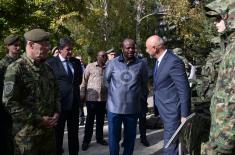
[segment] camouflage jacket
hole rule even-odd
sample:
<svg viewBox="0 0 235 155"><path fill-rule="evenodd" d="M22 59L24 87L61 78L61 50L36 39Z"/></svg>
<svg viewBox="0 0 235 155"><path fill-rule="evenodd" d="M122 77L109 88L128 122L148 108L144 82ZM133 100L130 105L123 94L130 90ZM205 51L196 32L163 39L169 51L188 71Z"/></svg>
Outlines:
<svg viewBox="0 0 235 155"><path fill-rule="evenodd" d="M2 98L3 87L4 75L8 66L17 59L11 57L8 55L7 55L0 60L0 97Z"/></svg>
<svg viewBox="0 0 235 155"><path fill-rule="evenodd" d="M42 116L53 116L54 113L59 111L59 93L55 78L53 73L49 66L43 63L38 63L27 57L24 53L23 56L13 63L8 67L5 75L3 97L3 103L11 115L13 120L13 135L28 136L38 135L42 134L47 131L41 124Z"/></svg>
<svg viewBox="0 0 235 155"><path fill-rule="evenodd" d="M4 72L4 74L8 66L9 65L17 59L15 58L13 58L8 55L7 55L1 59L0 62L0 70Z"/></svg>
<svg viewBox="0 0 235 155"><path fill-rule="evenodd" d="M216 87L214 93L212 97L210 110L211 112L211 124L210 139L209 143L213 150L219 154L234 154L235 146L235 60L235 40L231 40L230 44L226 48L226 52L224 56L223 60L220 65L218 77Z"/></svg>

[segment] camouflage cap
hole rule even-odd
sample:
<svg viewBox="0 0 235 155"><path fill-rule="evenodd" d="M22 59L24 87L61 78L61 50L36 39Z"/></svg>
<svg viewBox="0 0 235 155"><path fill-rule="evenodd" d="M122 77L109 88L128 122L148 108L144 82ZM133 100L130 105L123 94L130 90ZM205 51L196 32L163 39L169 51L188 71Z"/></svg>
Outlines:
<svg viewBox="0 0 235 155"><path fill-rule="evenodd" d="M45 31L46 30L40 29L34 29L30 31L29 31L24 34L24 37L26 40L36 42L45 41L49 40L51 34L50 33Z"/></svg>
<svg viewBox="0 0 235 155"><path fill-rule="evenodd" d="M228 7L228 2L226 2L231 0L215 0L206 5L206 8L210 9L209 10L209 11L205 13L208 15L215 16L219 16L223 15L226 11Z"/></svg>
<svg viewBox="0 0 235 155"><path fill-rule="evenodd" d="M112 48L108 50L107 49L106 54L112 53L110 52L115 52L114 48Z"/></svg>
<svg viewBox="0 0 235 155"><path fill-rule="evenodd" d="M19 36L12 34L8 36L4 39L4 44L6 45L10 45L14 43L19 40Z"/></svg>
<svg viewBox="0 0 235 155"><path fill-rule="evenodd" d="M174 47L173 52L178 55L179 53L179 55L183 53L183 50L180 48L175 48Z"/></svg>
<svg viewBox="0 0 235 155"><path fill-rule="evenodd" d="M227 24L227 28L231 29L235 29L235 1L233 0L216 0L206 5L206 9L207 8L210 10L205 14L213 16L218 16L218 15L222 17L222 18L226 17L225 19Z"/></svg>

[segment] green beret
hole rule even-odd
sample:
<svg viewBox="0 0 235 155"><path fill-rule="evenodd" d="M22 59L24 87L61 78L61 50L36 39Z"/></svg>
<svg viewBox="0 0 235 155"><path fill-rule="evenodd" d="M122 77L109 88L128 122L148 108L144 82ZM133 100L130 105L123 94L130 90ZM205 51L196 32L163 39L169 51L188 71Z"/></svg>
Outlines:
<svg viewBox="0 0 235 155"><path fill-rule="evenodd" d="M45 41L49 40L51 34L50 33L45 31L46 30L40 29L34 29L30 31L29 31L24 34L24 37L26 40L36 42Z"/></svg>
<svg viewBox="0 0 235 155"><path fill-rule="evenodd" d="M16 35L12 34L8 36L4 39L4 44L6 45L10 45L19 40L19 37Z"/></svg>
<svg viewBox="0 0 235 155"><path fill-rule="evenodd" d="M112 53L110 52L114 52L115 54L115 52L114 48L112 48L108 50L107 49L106 54Z"/></svg>

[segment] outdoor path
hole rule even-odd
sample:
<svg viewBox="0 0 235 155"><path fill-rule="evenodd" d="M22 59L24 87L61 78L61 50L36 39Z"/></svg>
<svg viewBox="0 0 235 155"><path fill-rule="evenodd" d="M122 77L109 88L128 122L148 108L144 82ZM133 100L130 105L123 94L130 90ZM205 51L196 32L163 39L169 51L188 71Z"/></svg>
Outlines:
<svg viewBox="0 0 235 155"><path fill-rule="evenodd" d="M137 133L135 147L134 151L134 155L160 155L162 154L163 140L163 129L157 130L147 130L147 137L149 141L151 146L150 147L146 147L141 144L140 141L140 137L138 127L137 128ZM81 146L84 135L84 126L79 126L79 140L80 146L79 155L109 155L109 153L108 146L103 146L99 144L96 143L95 136L95 132L93 134L92 140L89 148L87 151L83 151L81 150ZM67 132L65 129L64 142L64 155L69 155L68 153L68 149ZM108 142L108 130L107 121L105 121L104 132L104 137ZM147 106L153 106L152 100L151 96L148 100L149 105ZM122 154L123 150L122 146L121 148L120 146L120 155ZM94 131L95 131L95 127L94 126ZM120 144L122 141L121 139L121 141Z"/></svg>

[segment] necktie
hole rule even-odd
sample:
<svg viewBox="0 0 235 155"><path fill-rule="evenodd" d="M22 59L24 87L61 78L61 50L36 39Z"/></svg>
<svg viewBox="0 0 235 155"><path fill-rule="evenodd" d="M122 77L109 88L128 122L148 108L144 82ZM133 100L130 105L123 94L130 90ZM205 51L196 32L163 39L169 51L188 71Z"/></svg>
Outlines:
<svg viewBox="0 0 235 155"><path fill-rule="evenodd" d="M154 77L156 78L157 77L158 65L159 61L157 60L155 64L154 73Z"/></svg>
<svg viewBox="0 0 235 155"><path fill-rule="evenodd" d="M73 80L73 74L69 65L69 61L67 60L66 59L67 72L68 76L71 81Z"/></svg>
<svg viewBox="0 0 235 155"><path fill-rule="evenodd" d="M157 60L155 64L154 71L154 82L153 86L157 85L156 84L157 74L158 69L158 65L159 61Z"/></svg>

